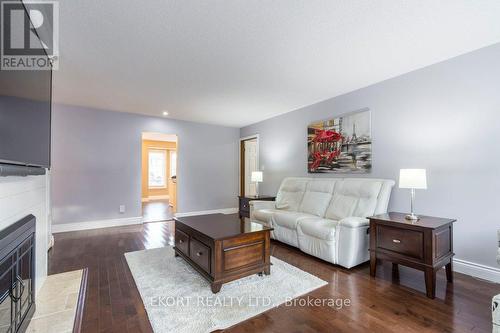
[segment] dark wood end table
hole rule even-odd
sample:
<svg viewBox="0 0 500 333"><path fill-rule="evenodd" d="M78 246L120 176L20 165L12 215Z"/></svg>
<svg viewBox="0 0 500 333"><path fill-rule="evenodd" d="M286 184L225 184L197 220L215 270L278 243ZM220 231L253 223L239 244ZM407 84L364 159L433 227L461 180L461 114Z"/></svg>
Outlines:
<svg viewBox="0 0 500 333"><path fill-rule="evenodd" d="M264 195L260 195L258 196L238 196L239 200L239 216L240 218L245 217L249 218L250 216L250 207L249 202L253 200L274 201L276 197L274 196Z"/></svg>
<svg viewBox="0 0 500 333"><path fill-rule="evenodd" d="M376 267L378 259L387 260L393 262L393 271L397 271L399 264L421 270L425 272L426 293L429 298L435 298L436 272L446 265L446 274L448 282L453 282L452 264L453 252L453 223L457 220L427 216L420 216L419 220L413 222L405 219L406 214L392 212L369 217L370 223L370 275L376 277Z"/></svg>

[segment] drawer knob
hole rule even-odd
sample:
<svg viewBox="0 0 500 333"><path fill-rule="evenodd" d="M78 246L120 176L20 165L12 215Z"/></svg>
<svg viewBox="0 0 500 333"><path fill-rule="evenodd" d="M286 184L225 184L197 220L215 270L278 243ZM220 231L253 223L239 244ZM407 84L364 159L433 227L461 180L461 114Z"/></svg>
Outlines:
<svg viewBox="0 0 500 333"><path fill-rule="evenodd" d="M244 204L246 205L243 205L244 208L248 208L248 205Z"/></svg>
<svg viewBox="0 0 500 333"><path fill-rule="evenodd" d="M397 239L393 239L393 243L397 243L397 244L401 243L401 241Z"/></svg>
<svg viewBox="0 0 500 333"><path fill-rule="evenodd" d="M179 240L179 243L182 244L184 242L181 238L181 240Z"/></svg>
<svg viewBox="0 0 500 333"><path fill-rule="evenodd" d="M197 251L196 256L200 257L202 254L202 252L198 252Z"/></svg>

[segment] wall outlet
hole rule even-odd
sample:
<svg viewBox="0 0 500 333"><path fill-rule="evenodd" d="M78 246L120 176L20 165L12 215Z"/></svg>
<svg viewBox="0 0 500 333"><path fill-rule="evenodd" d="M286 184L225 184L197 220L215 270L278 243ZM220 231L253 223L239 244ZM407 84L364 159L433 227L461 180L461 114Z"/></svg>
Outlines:
<svg viewBox="0 0 500 333"><path fill-rule="evenodd" d="M119 207L119 211L121 214L125 213L125 205L120 205Z"/></svg>

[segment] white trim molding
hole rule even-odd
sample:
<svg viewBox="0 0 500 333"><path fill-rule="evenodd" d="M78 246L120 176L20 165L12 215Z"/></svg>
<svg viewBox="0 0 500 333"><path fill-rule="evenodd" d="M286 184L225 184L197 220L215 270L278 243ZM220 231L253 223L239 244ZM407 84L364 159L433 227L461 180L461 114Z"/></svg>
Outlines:
<svg viewBox="0 0 500 333"><path fill-rule="evenodd" d="M217 214L234 214L238 213L238 208L226 208L222 209L208 210L202 211L198 211L186 212L176 213L175 216L176 217L194 216L198 215Z"/></svg>
<svg viewBox="0 0 500 333"><path fill-rule="evenodd" d="M238 155L238 159L239 163L238 168L238 193L241 193L241 163L242 163L241 158L241 142L249 140L256 139L257 144L256 147L257 153L256 151L257 159L257 166L259 171L263 171L260 166L260 135L258 133L244 137L240 137L238 147L239 150Z"/></svg>
<svg viewBox="0 0 500 333"><path fill-rule="evenodd" d="M485 280L492 281L490 282L500 283L500 269L495 267L488 266L467 261L461 259L457 259L453 258L453 271L461 273L468 275Z"/></svg>
<svg viewBox="0 0 500 333"><path fill-rule="evenodd" d="M52 233L49 238L48 250L50 250L54 245L55 239Z"/></svg>
<svg viewBox="0 0 500 333"><path fill-rule="evenodd" d="M143 224L143 216L138 217L134 217L113 219L100 220L94 221L78 222L74 223L58 224L52 225L52 233L60 233L65 232L85 230L105 228L112 227L121 226Z"/></svg>

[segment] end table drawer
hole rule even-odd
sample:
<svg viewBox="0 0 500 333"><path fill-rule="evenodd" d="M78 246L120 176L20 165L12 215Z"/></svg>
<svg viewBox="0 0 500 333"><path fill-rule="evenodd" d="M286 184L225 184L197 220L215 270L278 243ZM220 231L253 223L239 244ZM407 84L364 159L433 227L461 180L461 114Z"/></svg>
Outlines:
<svg viewBox="0 0 500 333"><path fill-rule="evenodd" d="M251 201L245 198L241 198L243 199L240 199L240 205L239 210L242 211L249 211L250 209L250 207L249 202Z"/></svg>
<svg viewBox="0 0 500 333"><path fill-rule="evenodd" d="M207 272L210 273L210 248L204 244L197 240L191 237L190 246L190 258L197 264Z"/></svg>
<svg viewBox="0 0 500 333"><path fill-rule="evenodd" d="M406 256L418 259L423 259L423 233L419 231L409 230L379 225L377 228L377 247L384 250L388 250Z"/></svg>

